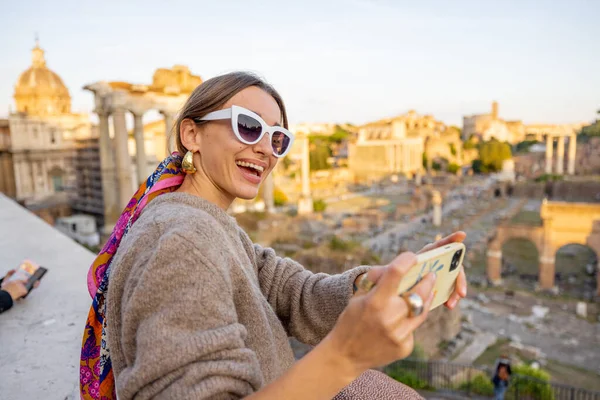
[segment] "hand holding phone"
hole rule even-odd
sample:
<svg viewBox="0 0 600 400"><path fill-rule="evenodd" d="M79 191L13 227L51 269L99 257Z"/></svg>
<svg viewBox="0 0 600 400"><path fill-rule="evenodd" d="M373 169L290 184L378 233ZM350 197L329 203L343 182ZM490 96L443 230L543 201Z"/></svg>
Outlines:
<svg viewBox="0 0 600 400"><path fill-rule="evenodd" d="M466 249L463 243L451 243L417 255L417 262L404 276L398 288L398 295L408 291L425 277L429 272L435 272L437 276L436 282L434 288L434 299L431 304L430 310L435 308L445 303L450 297L454 291L456 282L465 254Z"/></svg>
<svg viewBox="0 0 600 400"><path fill-rule="evenodd" d="M6 278L6 282L20 281L24 282L24 285L27 292L23 297L24 299L28 295L35 286L36 282L39 282L48 270L41 266L30 260L24 260L19 267L13 274Z"/></svg>
<svg viewBox="0 0 600 400"><path fill-rule="evenodd" d="M446 303L449 309L453 309L460 298L466 295L464 277L461 266L465 255L466 247L460 242L451 242L447 244L442 244L437 248L417 254L417 262L404 275L397 289L397 294L400 295L410 290L422 280L429 272L434 272L437 277L435 285L433 289L434 294L434 298L431 304L430 310ZM387 267L375 267L380 269L369 279L366 274L363 274L357 283L357 288L366 291L370 291L377 283L378 279Z"/></svg>

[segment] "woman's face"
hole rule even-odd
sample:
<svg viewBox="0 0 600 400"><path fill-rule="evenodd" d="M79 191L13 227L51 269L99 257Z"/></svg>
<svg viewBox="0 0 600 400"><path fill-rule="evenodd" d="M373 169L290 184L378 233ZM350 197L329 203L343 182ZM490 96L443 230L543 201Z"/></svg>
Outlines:
<svg viewBox="0 0 600 400"><path fill-rule="evenodd" d="M194 136L198 151L194 156L194 163L198 172L191 177L201 180L199 187L203 193L206 189L207 179L212 188L217 190L221 198L230 203L237 197L248 200L256 197L260 185L276 165L278 159L274 156L269 137L266 133L259 142L253 145L248 145L239 141L233 132L230 119L207 122L195 128L200 132ZM269 125L281 124L281 112L278 105L273 97L258 87L250 87L241 91L231 98L222 108L226 109L234 105L241 106L258 114ZM240 165L240 163L251 163L264 168L262 172Z"/></svg>

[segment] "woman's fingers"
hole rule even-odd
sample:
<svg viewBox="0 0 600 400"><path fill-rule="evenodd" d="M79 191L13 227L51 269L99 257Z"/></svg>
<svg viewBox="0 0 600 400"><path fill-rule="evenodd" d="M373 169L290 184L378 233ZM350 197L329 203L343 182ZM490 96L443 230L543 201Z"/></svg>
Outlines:
<svg viewBox="0 0 600 400"><path fill-rule="evenodd" d="M460 271L457 278L454 291L450 297L445 303L446 307L450 309L454 309L460 300L462 298L466 297L467 291L467 285L466 276L464 270L464 268L461 264Z"/></svg>
<svg viewBox="0 0 600 400"><path fill-rule="evenodd" d="M387 266L383 275L379 280L372 294L373 300L380 305L383 305L392 296L396 296L400 282L404 276L417 262L417 258L415 254L410 252L404 252L397 257Z"/></svg>
<svg viewBox="0 0 600 400"><path fill-rule="evenodd" d="M395 332L395 336L399 341L404 340L416 330L426 319L434 297L434 293L431 292L428 298L423 298L424 304L424 309L422 314L418 316L414 317L409 317L402 320L398 325L398 327Z"/></svg>
<svg viewBox="0 0 600 400"><path fill-rule="evenodd" d="M420 254L451 243L462 242L466 239L466 233L462 231L457 231L433 243L431 243L423 247L417 254Z"/></svg>

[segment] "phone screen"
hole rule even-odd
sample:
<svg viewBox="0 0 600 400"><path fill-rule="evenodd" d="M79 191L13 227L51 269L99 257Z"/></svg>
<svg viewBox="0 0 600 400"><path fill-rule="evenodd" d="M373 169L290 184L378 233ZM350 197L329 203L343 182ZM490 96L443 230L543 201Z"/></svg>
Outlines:
<svg viewBox="0 0 600 400"><path fill-rule="evenodd" d="M33 287L34 283L42 278L48 270L45 268L30 260L24 260L19 266L16 270L14 274L8 278L8 281L13 281L17 280L26 281L25 285L29 293Z"/></svg>

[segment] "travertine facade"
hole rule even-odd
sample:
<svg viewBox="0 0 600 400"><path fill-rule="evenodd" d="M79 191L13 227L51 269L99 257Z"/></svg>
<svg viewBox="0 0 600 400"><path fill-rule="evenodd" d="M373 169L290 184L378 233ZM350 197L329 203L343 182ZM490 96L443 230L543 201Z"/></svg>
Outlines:
<svg viewBox="0 0 600 400"><path fill-rule="evenodd" d="M358 179L379 178L386 175L397 174L414 175L423 169L423 154L425 150L425 140L429 137L438 137L445 129L445 125L428 115L422 116L413 111L409 111L408 113L394 118L382 120L367 124L359 128L358 139L349 145L348 152L348 158L349 167Z"/></svg>

